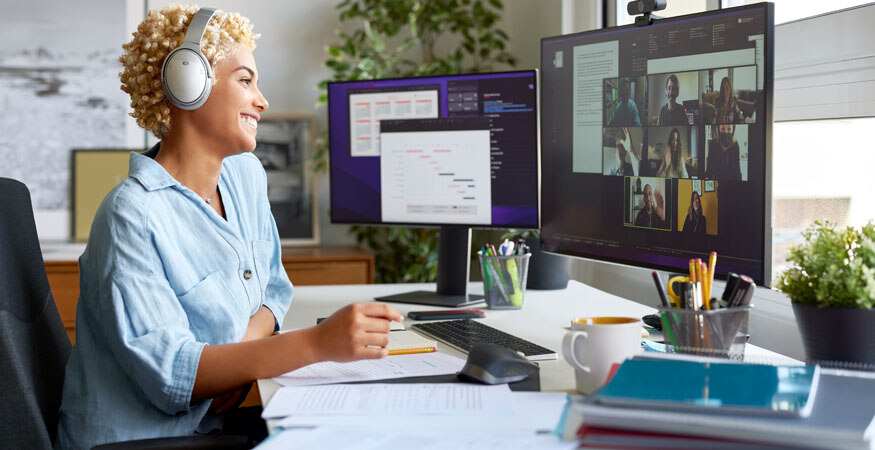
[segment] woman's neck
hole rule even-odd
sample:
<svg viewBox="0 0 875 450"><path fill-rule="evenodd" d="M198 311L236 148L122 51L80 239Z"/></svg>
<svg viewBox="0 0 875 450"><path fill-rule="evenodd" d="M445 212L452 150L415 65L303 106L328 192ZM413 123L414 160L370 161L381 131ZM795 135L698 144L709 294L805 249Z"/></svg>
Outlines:
<svg viewBox="0 0 875 450"><path fill-rule="evenodd" d="M212 147L199 137L197 132L192 132L184 127L178 127L162 140L160 150L155 159L161 165L181 184L187 187L204 199L211 198L216 192L221 171L221 166L223 157L215 152Z"/></svg>

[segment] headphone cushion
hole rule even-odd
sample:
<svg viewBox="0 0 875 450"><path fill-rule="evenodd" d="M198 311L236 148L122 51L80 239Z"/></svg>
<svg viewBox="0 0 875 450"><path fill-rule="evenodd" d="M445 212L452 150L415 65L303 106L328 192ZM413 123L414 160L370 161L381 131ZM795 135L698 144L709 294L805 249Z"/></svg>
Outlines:
<svg viewBox="0 0 875 450"><path fill-rule="evenodd" d="M165 93L170 101L177 106L184 109L194 109L203 104L209 94L211 83L208 63L202 55L191 49L181 47L173 51L166 59L162 69L162 79Z"/></svg>

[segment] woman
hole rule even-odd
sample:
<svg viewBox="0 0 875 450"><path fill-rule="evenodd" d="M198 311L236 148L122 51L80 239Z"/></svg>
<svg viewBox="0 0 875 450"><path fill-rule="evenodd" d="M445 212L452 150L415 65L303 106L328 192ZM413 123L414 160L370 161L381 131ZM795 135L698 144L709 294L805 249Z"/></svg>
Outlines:
<svg viewBox="0 0 875 450"><path fill-rule="evenodd" d="M673 128L670 132L662 163L657 172L657 177L672 178L690 178L686 170L680 134L677 128Z"/></svg>
<svg viewBox="0 0 875 450"><path fill-rule="evenodd" d="M697 233L706 233L706 218L703 214L701 202L698 192L692 191L688 212L681 230L682 232Z"/></svg>
<svg viewBox="0 0 875 450"><path fill-rule="evenodd" d="M731 124L743 122L743 114L741 110L738 106L735 98L732 94L731 84L728 77L724 77L721 82L720 92L717 98L717 103L715 107L715 124Z"/></svg>
<svg viewBox="0 0 875 450"><path fill-rule="evenodd" d="M129 177L109 193L94 218L88 245L80 260L81 288L77 314L77 341L66 370L57 445L62 448L88 448L97 444L127 440L215 432L223 428L223 412L239 404L253 380L277 375L320 361L347 361L385 356L390 320L402 320L397 310L382 304L354 304L340 310L316 327L274 335L290 306L293 288L282 266L279 239L266 194L266 175L258 159L250 153L256 146L257 123L269 104L257 87L258 73L252 51L256 45L251 23L238 14L216 13L206 28L199 47L213 69L213 87L204 105L191 111L172 106L162 90L161 67L169 51L180 45L197 8L173 5L150 13L124 47L122 89L131 96L132 116L162 141L143 155L131 154ZM229 412L227 427L239 427Z"/></svg>

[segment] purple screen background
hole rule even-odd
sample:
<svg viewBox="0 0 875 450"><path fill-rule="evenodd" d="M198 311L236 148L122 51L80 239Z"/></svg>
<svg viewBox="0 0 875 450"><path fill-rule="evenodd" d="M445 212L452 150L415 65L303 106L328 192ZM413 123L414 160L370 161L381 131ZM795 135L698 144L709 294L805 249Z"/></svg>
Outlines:
<svg viewBox="0 0 875 450"><path fill-rule="evenodd" d="M447 93L449 81L507 78L525 78L530 80L531 85L536 85L535 71L517 72L429 77L383 80L373 80L329 83L328 90L330 176L330 213L332 223L382 224L381 203L380 161L378 157L352 157L350 150L350 135L348 94L350 90L425 85L439 85L440 118L448 117ZM532 205L522 206L492 205L492 227L538 228L538 205L535 201ZM531 118L534 127L537 115L533 110ZM531 188L537 189L536 181ZM481 227L485 225L471 225Z"/></svg>

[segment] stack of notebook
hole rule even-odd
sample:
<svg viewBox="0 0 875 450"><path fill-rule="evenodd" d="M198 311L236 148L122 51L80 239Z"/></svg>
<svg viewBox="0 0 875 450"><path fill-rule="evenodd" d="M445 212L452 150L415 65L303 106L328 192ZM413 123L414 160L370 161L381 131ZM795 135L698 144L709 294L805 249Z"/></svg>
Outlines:
<svg viewBox="0 0 875 450"><path fill-rule="evenodd" d="M875 373L822 369L816 366L779 366L733 363L719 360L685 360L636 358L623 363L606 386L590 396L572 403L562 427L567 435L576 433L582 447L617 448L795 448L871 449L875 430Z"/></svg>

